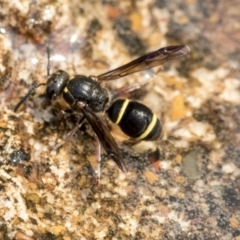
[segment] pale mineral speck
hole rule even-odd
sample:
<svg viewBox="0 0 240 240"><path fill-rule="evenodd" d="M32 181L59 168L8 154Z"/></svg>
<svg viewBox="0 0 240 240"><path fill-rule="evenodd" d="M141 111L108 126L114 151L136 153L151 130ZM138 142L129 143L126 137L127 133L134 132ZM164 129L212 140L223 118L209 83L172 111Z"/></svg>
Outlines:
<svg viewBox="0 0 240 240"><path fill-rule="evenodd" d="M207 214L205 215L209 214L209 206L205 203L201 203L201 209L203 210L204 214Z"/></svg>
<svg viewBox="0 0 240 240"><path fill-rule="evenodd" d="M235 164L231 163L226 163L228 164L224 164L222 167L222 171L228 174L233 173L236 169L236 168Z"/></svg>
<svg viewBox="0 0 240 240"><path fill-rule="evenodd" d="M74 210L72 213L73 216L78 216L79 215L79 211L78 210Z"/></svg>
<svg viewBox="0 0 240 240"><path fill-rule="evenodd" d="M101 207L101 205L97 202L96 202L91 205L94 209L100 209Z"/></svg>
<svg viewBox="0 0 240 240"><path fill-rule="evenodd" d="M5 212L3 216L4 220L7 221L11 220L15 217L16 213L15 209L10 209L12 210L5 211ZM11 206L13 204L12 202Z"/></svg>
<svg viewBox="0 0 240 240"><path fill-rule="evenodd" d="M199 122L193 121L195 122L191 122L189 125L189 127L192 133L196 135L197 137L201 137L206 134L207 131L209 127L209 125L201 122Z"/></svg>
<svg viewBox="0 0 240 240"><path fill-rule="evenodd" d="M6 51L11 49L12 45L12 43L8 37L3 33L0 35L0 41L2 45L2 49L4 49ZM1 28L3 32L6 31L6 30L5 28ZM0 66L4 67L2 65L2 64L0 64ZM1 60L0 62L1 63ZM5 67L4 68L5 70Z"/></svg>
<svg viewBox="0 0 240 240"><path fill-rule="evenodd" d="M55 196L51 193L46 193L46 195L45 195L48 203L53 204L54 204L55 200Z"/></svg>
<svg viewBox="0 0 240 240"><path fill-rule="evenodd" d="M56 142L54 141L49 141L48 144L51 148L52 147L56 146ZM55 151L51 151L51 153L53 152L57 152Z"/></svg>
<svg viewBox="0 0 240 240"><path fill-rule="evenodd" d="M215 132L213 131L211 131L207 133L202 139L202 141L207 142L211 142L215 140L216 138Z"/></svg>
<svg viewBox="0 0 240 240"><path fill-rule="evenodd" d="M157 211L157 207L154 205L149 205L147 208L148 211L151 212L156 212Z"/></svg>
<svg viewBox="0 0 240 240"><path fill-rule="evenodd" d="M108 198L112 197L112 193L111 193L107 191L103 193L101 193L101 198Z"/></svg>
<svg viewBox="0 0 240 240"><path fill-rule="evenodd" d="M197 68L192 74L192 76L199 80L206 88L207 91L213 91L215 86L214 87L214 82L219 80L220 79L224 78L228 74L229 70L221 68L218 69L214 71L209 70L205 68Z"/></svg>
<svg viewBox="0 0 240 240"><path fill-rule="evenodd" d="M6 30L4 28L0 27L0 32L1 34L5 34L6 32Z"/></svg>
<svg viewBox="0 0 240 240"><path fill-rule="evenodd" d="M134 236L136 232L138 226L138 222L137 219L131 218L130 221L130 225L129 223L130 227L130 232L132 236Z"/></svg>
<svg viewBox="0 0 240 240"><path fill-rule="evenodd" d="M204 187L205 185L204 181L201 179L200 179L195 182L196 186L200 187Z"/></svg>
<svg viewBox="0 0 240 240"><path fill-rule="evenodd" d="M179 191L180 189L177 187L173 187L169 188L169 191L171 195L176 195Z"/></svg>
<svg viewBox="0 0 240 240"><path fill-rule="evenodd" d="M21 54L23 52L27 54L29 55L27 56L31 56L35 58L36 60L36 55L37 57L36 52L37 50L35 45L31 43L27 42L29 43L26 43L22 45L21 46L19 50L21 51ZM29 74L29 69L24 70Z"/></svg>
<svg viewBox="0 0 240 240"><path fill-rule="evenodd" d="M161 216L160 214L158 215L156 214L154 216L157 220L159 222L159 224L163 224L166 221L166 217L165 216ZM160 216L159 215L160 215Z"/></svg>
<svg viewBox="0 0 240 240"><path fill-rule="evenodd" d="M58 177L63 178L66 172L66 169L61 169L56 166L52 165L51 168L52 172L54 172Z"/></svg>
<svg viewBox="0 0 240 240"><path fill-rule="evenodd" d="M51 21L53 18L55 14L55 8L49 5L48 6L44 8L43 15L43 19L46 21Z"/></svg>
<svg viewBox="0 0 240 240"><path fill-rule="evenodd" d="M103 177L101 177L100 182L100 184L105 185L109 184L110 180L109 177L105 176Z"/></svg>
<svg viewBox="0 0 240 240"><path fill-rule="evenodd" d="M201 96L196 96L190 95L186 97L186 102L192 107L198 109L196 108L200 108L203 102L203 100Z"/></svg>
<svg viewBox="0 0 240 240"><path fill-rule="evenodd" d="M155 149L156 147L155 143L152 141L143 141L139 142L140 143L134 145L132 148L135 151L140 153L147 152L147 151Z"/></svg>
<svg viewBox="0 0 240 240"><path fill-rule="evenodd" d="M216 136L211 126L207 123L200 122L194 121L189 124L189 128L191 132L199 138L203 140L204 141L209 141L209 142L215 139L216 137Z"/></svg>
<svg viewBox="0 0 240 240"><path fill-rule="evenodd" d="M72 226L71 222L67 222L66 221L65 226L68 230L73 231L71 230L70 230Z"/></svg>
<svg viewBox="0 0 240 240"><path fill-rule="evenodd" d="M175 131L174 131L173 135L176 137L178 137L182 139L190 139L192 138L192 134L191 133L188 129L184 128L180 128L178 129Z"/></svg>
<svg viewBox="0 0 240 240"><path fill-rule="evenodd" d="M18 197L15 199L18 199L17 209L18 213L18 216L25 221L27 221L29 218L28 212L26 207L25 202L22 198L21 195L19 195L14 197Z"/></svg>
<svg viewBox="0 0 240 240"><path fill-rule="evenodd" d="M7 172L0 168L0 176L4 179L10 179L11 177Z"/></svg>
<svg viewBox="0 0 240 240"><path fill-rule="evenodd" d="M123 188L127 186L128 185L128 181L124 181L124 180L118 178L118 180L117 178L115 182L123 187Z"/></svg>
<svg viewBox="0 0 240 240"><path fill-rule="evenodd" d="M66 59L63 55L57 54L55 54L51 56L51 60L54 61L58 62L62 62L66 61Z"/></svg>
<svg viewBox="0 0 240 240"><path fill-rule="evenodd" d="M94 234L97 239L105 239L105 238L107 235L107 231L108 231L107 227L104 227L104 226L100 228L96 228L94 231Z"/></svg>
<svg viewBox="0 0 240 240"><path fill-rule="evenodd" d="M34 120L35 122L43 124L44 121L49 122L52 116L47 110L43 111L44 110L34 109L34 111L31 110L31 114L34 115Z"/></svg>
<svg viewBox="0 0 240 240"><path fill-rule="evenodd" d="M22 71L18 74L22 77L21 78L28 80L29 80L29 70L27 69L22 69L19 71ZM24 94L21 93L21 95L25 96L24 95ZM26 88L26 93L28 91Z"/></svg>
<svg viewBox="0 0 240 240"><path fill-rule="evenodd" d="M24 123L27 128L27 133L30 135L35 133L34 128L34 127L33 123L26 120L25 119L25 123Z"/></svg>
<svg viewBox="0 0 240 240"><path fill-rule="evenodd" d="M26 232L26 235L30 237L33 236L34 236L34 232L32 230L28 229ZM28 240L28 239L27 238L27 240Z"/></svg>
<svg viewBox="0 0 240 240"><path fill-rule="evenodd" d="M188 148L189 144L188 141L184 140L177 140L179 141L174 141L174 146L177 148L184 148L182 149L187 148Z"/></svg>
<svg viewBox="0 0 240 240"><path fill-rule="evenodd" d="M29 4L26 2L20 2L16 0L12 1L10 1L10 3L11 5L16 7L20 12L21 10L21 14L26 14L29 10Z"/></svg>
<svg viewBox="0 0 240 240"><path fill-rule="evenodd" d="M164 160L166 161L160 161L161 170L162 169L166 170L170 169L172 164L171 161Z"/></svg>
<svg viewBox="0 0 240 240"><path fill-rule="evenodd" d="M39 142L35 142L33 146L34 147L36 151L42 150L43 146L44 145Z"/></svg>
<svg viewBox="0 0 240 240"><path fill-rule="evenodd" d="M120 228L125 229L126 226L127 225L122 222L118 224L119 229Z"/></svg>
<svg viewBox="0 0 240 240"><path fill-rule="evenodd" d="M115 187L114 189L114 193L115 192L120 195L120 196L125 197L127 196L127 192L126 189L125 189L121 187Z"/></svg>
<svg viewBox="0 0 240 240"><path fill-rule="evenodd" d="M180 214L174 211L171 211L168 216L171 219L179 223L182 229L180 230L185 231L187 231L188 230L190 225L190 221L185 220L185 217L183 213L180 213Z"/></svg>
<svg viewBox="0 0 240 240"><path fill-rule="evenodd" d="M118 178L120 180L125 180L126 178L126 174L122 172L120 172Z"/></svg>
<svg viewBox="0 0 240 240"><path fill-rule="evenodd" d="M180 173L182 170L182 168L178 166L175 166L177 167L172 168L175 173Z"/></svg>
<svg viewBox="0 0 240 240"><path fill-rule="evenodd" d="M225 101L234 103L238 104L240 101L240 95L239 88L240 82L239 84L239 79L234 79L230 78L225 80L223 84L225 85L224 89L220 95L220 98Z"/></svg>
<svg viewBox="0 0 240 240"><path fill-rule="evenodd" d="M141 187L139 190L139 193L141 193L143 201L144 200L151 199L151 198L153 195L153 194L149 189L145 187Z"/></svg>

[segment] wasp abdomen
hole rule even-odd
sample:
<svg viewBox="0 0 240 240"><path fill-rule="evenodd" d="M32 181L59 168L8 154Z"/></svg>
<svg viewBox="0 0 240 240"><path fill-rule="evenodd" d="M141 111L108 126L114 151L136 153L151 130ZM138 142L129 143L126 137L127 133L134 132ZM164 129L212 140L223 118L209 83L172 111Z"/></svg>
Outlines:
<svg viewBox="0 0 240 240"><path fill-rule="evenodd" d="M144 140L155 140L160 137L162 131L162 127L159 120L155 114L146 106L140 103L135 101L131 101L128 99L118 99L113 103L107 111L109 117L113 123L118 124L121 129L124 133L132 138Z"/></svg>

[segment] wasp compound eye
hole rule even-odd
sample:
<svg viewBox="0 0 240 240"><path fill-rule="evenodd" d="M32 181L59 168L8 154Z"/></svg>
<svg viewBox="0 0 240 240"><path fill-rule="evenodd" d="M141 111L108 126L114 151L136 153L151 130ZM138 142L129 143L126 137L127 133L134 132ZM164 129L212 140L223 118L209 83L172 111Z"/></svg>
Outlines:
<svg viewBox="0 0 240 240"><path fill-rule="evenodd" d="M51 100L61 95L63 91L63 90L67 84L69 80L69 74L64 71L60 70L55 73L54 73L48 78L46 90L46 97L50 100Z"/></svg>

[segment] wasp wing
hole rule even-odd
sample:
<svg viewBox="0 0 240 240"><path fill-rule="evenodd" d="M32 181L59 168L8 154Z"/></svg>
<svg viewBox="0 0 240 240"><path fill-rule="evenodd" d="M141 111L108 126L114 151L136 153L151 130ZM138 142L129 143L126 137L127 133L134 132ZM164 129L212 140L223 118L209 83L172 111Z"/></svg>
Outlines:
<svg viewBox="0 0 240 240"><path fill-rule="evenodd" d="M81 110L88 122L91 126L109 157L114 160L114 161L121 170L124 171L126 170L125 165L122 158L117 144L115 140L112 136L108 128L107 127L97 115L86 105L84 106L79 102L78 104L77 102L77 107Z"/></svg>
<svg viewBox="0 0 240 240"><path fill-rule="evenodd" d="M100 75L96 77L98 81L108 81L117 79L126 76L135 72L137 72L149 69L165 63L169 61L177 58L182 56L186 54L190 51L189 47L184 45L178 45L174 46L169 46L159 49L159 50L148 53L132 61L120 67Z"/></svg>

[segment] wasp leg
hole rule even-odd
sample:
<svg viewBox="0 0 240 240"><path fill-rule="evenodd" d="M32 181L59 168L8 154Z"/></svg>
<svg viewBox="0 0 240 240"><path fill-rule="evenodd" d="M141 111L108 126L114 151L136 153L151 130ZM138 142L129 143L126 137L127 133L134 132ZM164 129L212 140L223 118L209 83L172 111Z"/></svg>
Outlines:
<svg viewBox="0 0 240 240"><path fill-rule="evenodd" d="M51 65L50 58L50 48L48 45L47 50L47 57L48 61L47 66L47 75L49 78L50 74Z"/></svg>
<svg viewBox="0 0 240 240"><path fill-rule="evenodd" d="M54 123L58 124L63 118L65 116L68 114L66 111L60 110L57 114L57 115L52 117L51 120L52 123Z"/></svg>
<svg viewBox="0 0 240 240"><path fill-rule="evenodd" d="M51 149L51 150L55 150L57 149L65 143L65 142L70 140L72 136L73 136L82 125L83 121L84 121L85 117L82 117L78 122L77 124L71 131L67 133L62 142L61 142Z"/></svg>
<svg viewBox="0 0 240 240"><path fill-rule="evenodd" d="M99 184L101 175L101 145L99 140L96 134L95 133L96 145L96 149L95 151L97 163L97 169L94 171L96 175L96 181L97 185Z"/></svg>
<svg viewBox="0 0 240 240"><path fill-rule="evenodd" d="M35 90L36 89L41 86L43 85L47 85L45 83L42 83L38 84L34 84L30 89L26 95L22 98L14 108L14 112L18 112L17 111L21 105L25 102L26 102L26 101L31 95Z"/></svg>

